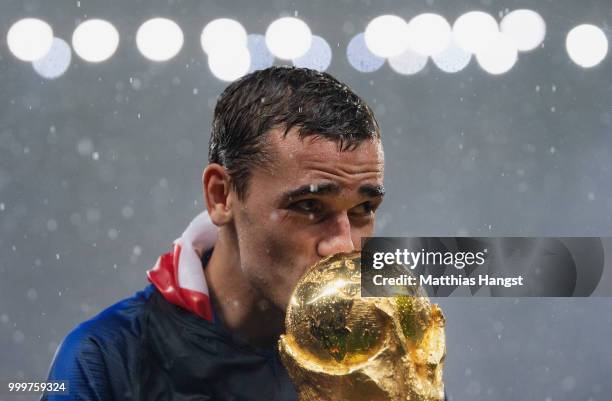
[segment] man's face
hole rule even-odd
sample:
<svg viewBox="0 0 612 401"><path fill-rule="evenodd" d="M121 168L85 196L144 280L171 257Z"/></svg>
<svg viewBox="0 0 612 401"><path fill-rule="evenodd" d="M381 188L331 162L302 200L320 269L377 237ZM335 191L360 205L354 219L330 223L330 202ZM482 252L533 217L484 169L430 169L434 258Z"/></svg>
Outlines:
<svg viewBox="0 0 612 401"><path fill-rule="evenodd" d="M347 252L360 249L362 237L373 235L375 211L383 200L383 170L384 162L382 148L379 140L362 142L356 149L340 151L337 143L321 137L309 136L301 140L294 129L284 138L281 129L269 132L270 144L274 160L268 169L257 168L252 171L248 187L248 195L244 201L234 200L235 222L241 266L251 284L276 306L282 310L286 310L292 290L305 270L322 258L338 252Z"/></svg>

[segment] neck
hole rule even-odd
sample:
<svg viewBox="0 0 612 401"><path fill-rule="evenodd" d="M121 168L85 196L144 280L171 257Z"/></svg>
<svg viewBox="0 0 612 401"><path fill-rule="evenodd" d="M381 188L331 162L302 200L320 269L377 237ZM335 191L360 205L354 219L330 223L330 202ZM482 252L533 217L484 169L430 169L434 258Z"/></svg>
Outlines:
<svg viewBox="0 0 612 401"><path fill-rule="evenodd" d="M265 298L250 282L241 267L239 252L230 246L231 240L227 229L223 227L219 232L219 236L207 266L204 270L214 311L216 315L232 333L254 346L263 347L275 346L280 335L284 330L284 313Z"/></svg>

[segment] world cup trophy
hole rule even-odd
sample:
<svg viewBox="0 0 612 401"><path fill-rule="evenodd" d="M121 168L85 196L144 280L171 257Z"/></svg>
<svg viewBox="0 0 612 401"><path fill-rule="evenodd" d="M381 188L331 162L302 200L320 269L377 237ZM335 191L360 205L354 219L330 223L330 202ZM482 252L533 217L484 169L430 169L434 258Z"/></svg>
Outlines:
<svg viewBox="0 0 612 401"><path fill-rule="evenodd" d="M298 282L290 300L285 319L286 333L280 337L278 346L281 358L296 388L300 401L425 401L444 400L443 369L445 354L445 319L438 305L432 304L419 286L408 290L411 295L397 295L386 297L361 297L361 252L334 254L312 266ZM406 287L397 293L406 294Z"/></svg>

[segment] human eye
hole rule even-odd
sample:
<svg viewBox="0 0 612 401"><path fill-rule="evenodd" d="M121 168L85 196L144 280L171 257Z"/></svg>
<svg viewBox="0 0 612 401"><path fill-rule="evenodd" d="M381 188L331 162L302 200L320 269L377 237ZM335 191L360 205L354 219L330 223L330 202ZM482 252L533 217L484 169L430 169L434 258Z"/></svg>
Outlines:
<svg viewBox="0 0 612 401"><path fill-rule="evenodd" d="M371 202L367 201L360 204L351 209L351 214L352 214L356 216L370 216L374 214L376 210L377 206L378 205L375 205Z"/></svg>
<svg viewBox="0 0 612 401"><path fill-rule="evenodd" d="M297 201L289 205L289 209L298 212L308 214L317 214L322 212L323 208L321 202L315 199L302 199L304 200Z"/></svg>

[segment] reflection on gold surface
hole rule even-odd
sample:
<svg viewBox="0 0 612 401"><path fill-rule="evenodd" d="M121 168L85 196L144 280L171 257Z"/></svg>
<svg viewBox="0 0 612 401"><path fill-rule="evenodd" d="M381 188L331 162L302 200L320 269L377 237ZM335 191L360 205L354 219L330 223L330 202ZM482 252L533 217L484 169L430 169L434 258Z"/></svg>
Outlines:
<svg viewBox="0 0 612 401"><path fill-rule="evenodd" d="M278 342L281 358L295 385L301 401L361 401L444 400L442 375L445 353L444 317L439 307L432 303L420 289L414 289L414 296L400 296L385 298L361 298L360 252L334 255L321 261L308 270L298 283L291 298L286 317L286 332Z"/></svg>

